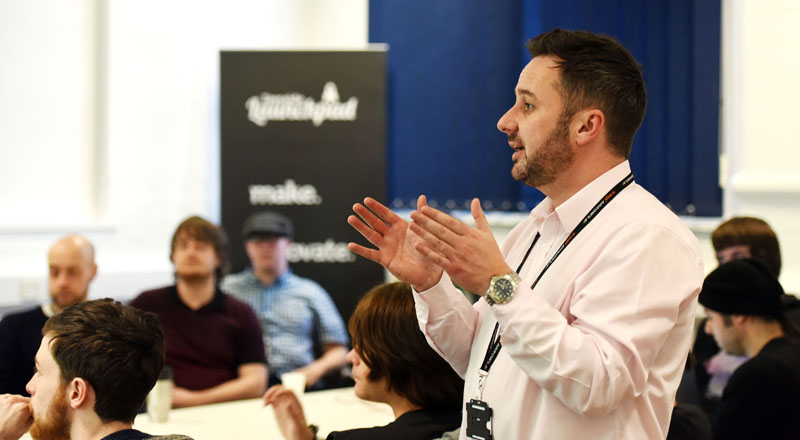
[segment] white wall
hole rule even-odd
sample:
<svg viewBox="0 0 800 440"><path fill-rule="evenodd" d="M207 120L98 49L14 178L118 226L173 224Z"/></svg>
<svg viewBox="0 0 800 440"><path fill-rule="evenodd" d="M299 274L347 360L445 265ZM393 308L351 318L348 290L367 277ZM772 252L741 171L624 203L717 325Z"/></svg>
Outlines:
<svg viewBox="0 0 800 440"><path fill-rule="evenodd" d="M144 288L171 281L171 266L167 258L169 236L180 219L194 213L219 221L218 128L218 50L225 49L316 48L361 48L367 43L367 0L220 1L86 0L0 0L0 174L0 306L45 298L45 253L56 237L68 232L82 232L96 243L100 272L91 296L129 297ZM792 135L794 102L800 102L800 90L794 85L799 71L800 35L792 32L792 24L800 21L800 1L723 0L723 97L721 137L726 160L721 181L725 188L724 215L757 215L774 226L783 246L784 269L781 280L788 291L800 292L800 184L800 150ZM715 266L707 235L719 219L689 220L702 242L708 271ZM496 216L498 238L503 239L514 216Z"/></svg>
<svg viewBox="0 0 800 440"><path fill-rule="evenodd" d="M66 232L81 232L95 242L100 273L89 295L128 298L145 288L171 281L171 266L168 260L169 239L178 221L195 213L219 221L218 52L223 49L365 48L367 41L367 0L299 0L287 1L239 0L214 1L92 0L0 0L0 54L4 66L0 71L0 247L0 306L46 298L46 252L53 240Z"/></svg>
<svg viewBox="0 0 800 440"><path fill-rule="evenodd" d="M764 218L775 230L781 242L783 266L781 280L786 291L800 294L800 169L800 141L791 134L797 124L796 109L800 96L797 80L800 75L800 36L795 27L800 21L800 2L789 0L750 1L746 0L723 0L722 45L723 85L722 92L721 135L724 152L724 167L728 170L720 178L725 189L724 206L725 216L748 215Z"/></svg>

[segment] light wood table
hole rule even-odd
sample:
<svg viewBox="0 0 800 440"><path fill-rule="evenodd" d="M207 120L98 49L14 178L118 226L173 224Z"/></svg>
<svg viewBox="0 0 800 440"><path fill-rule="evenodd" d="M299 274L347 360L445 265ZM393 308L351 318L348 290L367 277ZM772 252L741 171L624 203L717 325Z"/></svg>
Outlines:
<svg viewBox="0 0 800 440"><path fill-rule="evenodd" d="M182 409L171 410L167 422L160 423L152 422L147 414L138 415L134 424L134 428L150 434L183 434L199 440L248 439L280 439L281 436L271 407L264 407L261 399L251 399ZM338 389L305 393L301 399L308 422L318 425L320 429L319 436L323 439L329 432L355 428L385 425L394 419L391 408L387 405L364 401L355 396L352 388Z"/></svg>

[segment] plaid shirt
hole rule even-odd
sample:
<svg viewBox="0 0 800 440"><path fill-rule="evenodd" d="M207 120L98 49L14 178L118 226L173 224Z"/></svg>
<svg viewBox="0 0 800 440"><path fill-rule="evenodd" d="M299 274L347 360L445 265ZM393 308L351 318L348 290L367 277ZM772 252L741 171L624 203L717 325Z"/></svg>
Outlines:
<svg viewBox="0 0 800 440"><path fill-rule="evenodd" d="M306 365L314 361L314 347L324 344L338 344L346 346L349 341L346 330L339 312L328 294L322 287L313 281L296 275L289 271L266 287L253 273L251 268L245 271L225 277L221 284L221 290L247 303L253 308L261 324L270 375L278 376Z"/></svg>

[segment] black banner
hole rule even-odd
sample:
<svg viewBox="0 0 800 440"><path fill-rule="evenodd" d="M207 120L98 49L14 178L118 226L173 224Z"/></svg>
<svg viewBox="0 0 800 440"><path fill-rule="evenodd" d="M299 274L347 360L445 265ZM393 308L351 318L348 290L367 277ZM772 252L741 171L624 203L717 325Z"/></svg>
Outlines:
<svg viewBox="0 0 800 440"><path fill-rule="evenodd" d="M244 219L252 213L264 210L280 212L293 220L295 228L294 243L289 252L290 267L296 273L320 283L331 295L346 322L361 295L366 289L383 281L383 268L349 252L345 243L361 239L345 221L353 204L368 195L386 201L386 52L382 50L363 51L301 52L278 51L267 52L221 51L221 220L231 239L232 268L235 273L250 265L243 247L241 229Z"/></svg>

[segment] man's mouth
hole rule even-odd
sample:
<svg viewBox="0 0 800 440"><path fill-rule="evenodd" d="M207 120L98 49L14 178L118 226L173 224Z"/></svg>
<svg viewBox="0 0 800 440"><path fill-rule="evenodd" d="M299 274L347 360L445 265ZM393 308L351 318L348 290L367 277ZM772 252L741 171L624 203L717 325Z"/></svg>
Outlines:
<svg viewBox="0 0 800 440"><path fill-rule="evenodd" d="M520 156L525 154L525 150L524 146L518 145L510 145L511 147L514 151L512 155L512 160L516 161Z"/></svg>

